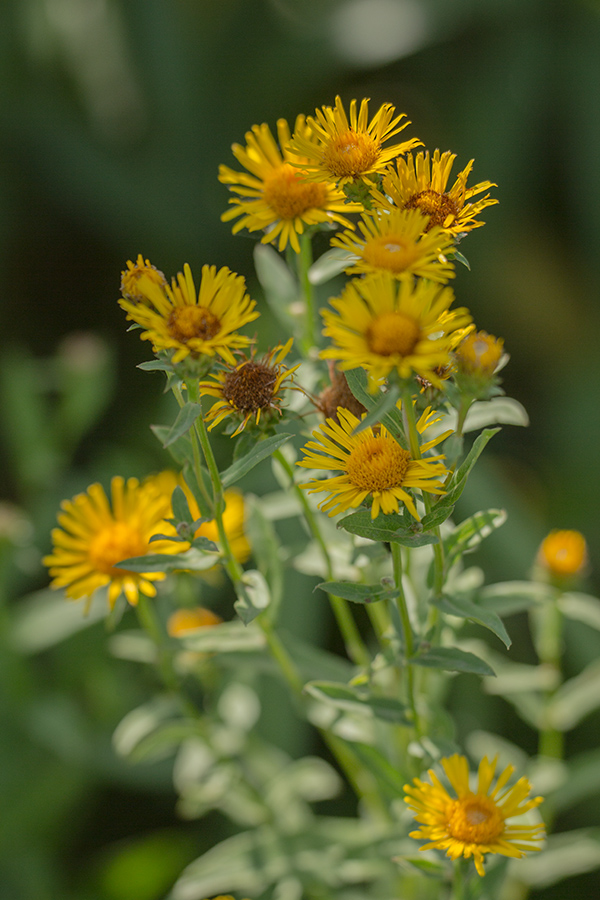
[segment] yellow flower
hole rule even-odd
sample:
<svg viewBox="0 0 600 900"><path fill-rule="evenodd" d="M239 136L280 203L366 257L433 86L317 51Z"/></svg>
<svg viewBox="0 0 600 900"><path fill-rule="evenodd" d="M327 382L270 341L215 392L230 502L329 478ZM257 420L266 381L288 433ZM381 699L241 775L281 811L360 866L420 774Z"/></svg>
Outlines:
<svg viewBox="0 0 600 900"><path fill-rule="evenodd" d="M329 300L333 310L323 310L324 334L332 339L333 345L320 353L323 358L339 360L339 367L342 371L361 366L368 371L372 388L382 379L395 370L402 379L408 378L414 373L439 387L442 383L437 371L449 365L454 333L470 322L470 315L465 308L448 310L455 296L451 288L420 280L415 283L397 280L387 272L364 279L354 279L345 289L340 297Z"/></svg>
<svg viewBox="0 0 600 900"><path fill-rule="evenodd" d="M234 234L245 228L250 231L265 230L262 243L278 241L278 250L283 251L289 242L296 253L300 252L298 237L308 226L336 222L352 228L350 222L339 213L358 211L361 207L345 203L343 194L335 186L310 182L293 165L294 161L304 162L289 150L290 133L287 121L281 118L277 124L278 141L275 140L267 124L256 125L246 135L246 147L234 143L232 150L237 160L249 173L239 173L224 165L219 167L219 180L239 196L230 200L232 207L220 217L225 222L241 216L232 229ZM308 131L303 115L296 119L296 134L303 135Z"/></svg>
<svg viewBox="0 0 600 900"><path fill-rule="evenodd" d="M136 288L143 302L133 302L127 299L120 300L119 304L128 313L127 318L144 327L141 338L152 342L154 351L173 351L172 362L176 363L190 355L194 357L219 355L233 365L235 361L232 350L249 345L252 339L235 333L237 329L257 318L259 314L255 309L255 302L246 294L245 279L224 267L218 271L214 266L203 266L201 282L198 295L189 265L185 264L184 271L172 280L171 286L159 284L145 272L137 279Z"/></svg>
<svg viewBox="0 0 600 900"><path fill-rule="evenodd" d="M308 130L296 131L290 144L292 151L305 158L306 162L298 161L293 164L301 168L306 178L313 181L334 181L340 184L366 177L371 178L384 170L392 159L422 144L419 140L412 138L384 149L382 144L400 132L410 123L403 114L395 115L395 107L388 102L382 105L370 122L368 118L368 99L362 99L358 112L356 99L351 101L347 117L341 98L337 95L335 108L324 106L315 112L316 117L307 117Z"/></svg>
<svg viewBox="0 0 600 900"><path fill-rule="evenodd" d="M235 558L242 564L250 557L251 548L245 533L245 506L242 494L234 489L229 489L224 492L225 506L223 514L223 525ZM198 504L184 478L169 470L165 470L146 479L145 486L159 494L167 504L167 518L172 517L171 498L175 487L180 486L184 492L190 512L195 522L202 517ZM201 524L194 534L194 538L203 537L217 544L219 543L218 527L214 519ZM170 553L187 549L187 544L179 543L171 546ZM170 534L170 527L168 523L162 533Z"/></svg>
<svg viewBox="0 0 600 900"><path fill-rule="evenodd" d="M484 331L470 333L458 346L456 352L456 359L462 371L471 374L489 378L493 375L503 354L503 340L488 334Z"/></svg>
<svg viewBox="0 0 600 900"><path fill-rule="evenodd" d="M205 421L210 422L209 431L228 416L237 416L242 419L232 436L239 434L254 415L257 424L261 418L275 412L281 414L279 391L288 386L283 383L292 378L299 365L288 368L282 363L291 348L293 340L291 337L285 345L279 345L256 362L253 355L224 370L211 373L212 381L200 381L200 394L219 398L205 416Z"/></svg>
<svg viewBox="0 0 600 900"><path fill-rule="evenodd" d="M474 159L460 172L451 188L446 189L456 155L448 151L441 153L436 148L431 159L429 152L419 152L416 157L412 155L396 160L396 171L390 170L383 177L382 192L373 192L373 203L384 208L417 209L429 217L428 229L438 226L450 235L457 237L483 225L476 217L482 210L499 202L488 194L472 203L472 198L497 185L487 180L467 189L466 183L473 166Z"/></svg>
<svg viewBox="0 0 600 900"><path fill-rule="evenodd" d="M580 532L573 530L553 530L544 539L539 549L538 562L553 574L557 576L566 576L578 574L587 564L587 550L585 538Z"/></svg>
<svg viewBox="0 0 600 900"><path fill-rule="evenodd" d="M167 525L163 520L169 513L169 501L132 478L126 482L120 477L113 477L111 484L111 502L100 484L94 484L71 500L62 502L62 512L57 516L60 527L52 530L53 552L43 560L53 578L51 588L64 588L67 597L74 599L92 596L97 589L108 585L108 601L111 608L122 591L131 605L138 603L139 592L152 598L157 592L152 582L163 579L164 573L139 574L115 566L119 561L151 553L172 552L174 544L165 541L149 542L153 534L162 533Z"/></svg>
<svg viewBox="0 0 600 900"><path fill-rule="evenodd" d="M312 433L315 440L308 442L303 449L305 456L297 465L312 469L337 470L343 474L321 480L315 479L300 485L311 493L328 492L328 496L319 506L331 516L360 505L370 496L372 503L371 515L374 520L380 512L387 514L399 512L399 504L403 503L415 519L419 519L414 500L407 490L414 489L436 494L443 494L444 490L440 482L448 473L442 461L443 456L415 459L380 425L375 428L367 427L355 435L354 431L361 421L347 409L339 407L337 411L338 422L331 418ZM416 425L421 434L431 423L431 413L427 408ZM421 452L425 453L448 436L447 432L421 446Z"/></svg>
<svg viewBox="0 0 600 900"><path fill-rule="evenodd" d="M155 267L150 264L149 260L144 260L141 254L139 253L135 264L129 260L127 262L127 269L122 272L121 285L121 291L124 297L133 302L144 302L144 295L139 291L138 284L139 280L144 276L160 288L164 288L167 284L164 274Z"/></svg>
<svg viewBox="0 0 600 900"><path fill-rule="evenodd" d="M192 608L181 608L172 613L169 618L166 626L168 634L172 637L183 637L200 628L214 627L223 621L220 617L207 608L201 607L196 607Z"/></svg>
<svg viewBox="0 0 600 900"><path fill-rule="evenodd" d="M394 211L377 210L364 213L358 225L363 236L347 231L331 239L331 244L353 254L356 258L349 261L346 273L368 274L386 271L398 278L408 279L416 276L443 283L454 277L454 265L445 256L452 248L452 239L437 226L427 231L427 219L418 210Z"/></svg>
<svg viewBox="0 0 600 900"><path fill-rule="evenodd" d="M418 831L409 833L412 838L429 840L420 850L435 849L446 850L446 855L452 859L472 857L479 876L485 875L484 856L488 852L521 859L527 851L541 850L536 844L544 839L544 825L507 825L507 821L537 807L543 801L542 797L527 799L532 786L523 776L510 788L504 789L515 768L509 765L498 777L494 788L490 791L498 759L490 761L485 756L479 766L477 791L473 792L469 786L469 769L466 757L456 754L451 757L442 759L441 763L456 797L451 796L432 770L427 771L432 784L415 778L412 785L405 785L405 801L414 812L416 821L422 824Z"/></svg>

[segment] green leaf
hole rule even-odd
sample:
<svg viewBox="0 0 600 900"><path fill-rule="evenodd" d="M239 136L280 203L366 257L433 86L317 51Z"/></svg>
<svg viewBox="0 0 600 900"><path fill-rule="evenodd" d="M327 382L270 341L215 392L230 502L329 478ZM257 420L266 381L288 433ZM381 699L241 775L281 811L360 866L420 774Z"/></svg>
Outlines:
<svg viewBox="0 0 600 900"><path fill-rule="evenodd" d="M519 880L532 887L541 888L548 887L570 877L595 870L600 867L600 829L580 829L549 836L543 853L531 855L519 861L517 872ZM562 891L563 897L574 895L569 892Z"/></svg>
<svg viewBox="0 0 600 900"><path fill-rule="evenodd" d="M165 449L175 442L179 438L188 433L196 420L202 413L202 407L197 403L187 402L179 411L175 422L169 431L163 444Z"/></svg>
<svg viewBox="0 0 600 900"><path fill-rule="evenodd" d="M444 545L446 556L446 563L447 571L464 553L473 552L484 538L488 536L505 522L507 517L506 510L490 509L485 511L478 512L467 518L454 529L444 541Z"/></svg>
<svg viewBox="0 0 600 900"><path fill-rule="evenodd" d="M235 584L236 591L238 598L234 605L235 609L246 626L269 605L271 598L269 587L263 575L257 570L248 570L243 573L240 583Z"/></svg>
<svg viewBox="0 0 600 900"><path fill-rule="evenodd" d="M595 749L588 752L580 754L563 763L565 767L565 776L563 782L554 791L546 792L546 801L553 811L560 812L571 808L581 802L600 794L600 749Z"/></svg>
<svg viewBox="0 0 600 900"><path fill-rule="evenodd" d="M367 414L356 427L353 433L357 434L367 428L381 423L386 413L396 407L396 402L399 397L399 391L397 385L393 385L386 391L376 395L376 401Z"/></svg>
<svg viewBox="0 0 600 900"><path fill-rule="evenodd" d="M297 329L297 320L289 310L298 299L298 285L295 277L282 258L273 247L258 243L254 250L254 264L257 277L264 291L266 301L277 320L284 328L287 333L295 333Z"/></svg>
<svg viewBox="0 0 600 900"><path fill-rule="evenodd" d="M394 542L409 547L418 547L438 543L438 538L433 535L421 533L421 527L417 521L407 527L405 517L395 514L386 515L382 513L373 520L368 510L360 510L339 521L336 526L345 530L350 533L376 541Z"/></svg>
<svg viewBox="0 0 600 900"><path fill-rule="evenodd" d="M203 478L206 494L201 490L197 482L195 467L188 462L183 465L183 476L186 483L198 505L201 514L205 519L210 520L213 518L214 512L209 506L206 497L211 495L212 488L210 484L208 473L204 467L200 469L201 478Z"/></svg>
<svg viewBox="0 0 600 900"><path fill-rule="evenodd" d="M178 555L164 554L152 554L120 561L117 567L140 573L163 572L167 573L178 570L191 571L204 571L219 563L220 553L203 552L195 548L190 549Z"/></svg>
<svg viewBox="0 0 600 900"><path fill-rule="evenodd" d="M564 593L558 597L557 604L562 614L568 618L581 622L597 630L600 630L600 600L593 596L578 592Z"/></svg>
<svg viewBox="0 0 600 900"><path fill-rule="evenodd" d="M356 368L344 372L349 387L355 398L369 411L373 410L380 401L380 395L370 393L368 389L368 379L365 370L361 368ZM380 420L399 443L406 449L407 443L403 433L401 416L394 399L393 409L384 412Z"/></svg>
<svg viewBox="0 0 600 900"><path fill-rule="evenodd" d="M389 721L408 725L410 723L406 716L406 707L396 699L387 697L374 695L365 689L335 682L320 682L315 681L307 683L304 687L304 691L314 698L344 712L359 713Z"/></svg>
<svg viewBox="0 0 600 900"><path fill-rule="evenodd" d="M168 447L170 453L174 460L181 466L187 463L193 463L193 454L191 442L189 435L185 434ZM165 442L171 430L170 426L152 425L149 427L164 448Z"/></svg>
<svg viewBox="0 0 600 900"><path fill-rule="evenodd" d="M476 599L479 605L495 612L499 615L511 615L526 610L535 605L552 601L556 594L556 589L549 585L535 582L523 581L509 581L486 586L480 590Z"/></svg>
<svg viewBox="0 0 600 900"><path fill-rule="evenodd" d="M456 248L452 248L454 249L447 255L451 258L453 258L458 262L465 266L470 272L471 270L470 265L466 257L460 252Z"/></svg>
<svg viewBox="0 0 600 900"><path fill-rule="evenodd" d="M440 647L417 653L407 661L411 664L432 668L437 668L449 671L495 676L494 670L483 660L472 653L455 648Z"/></svg>
<svg viewBox="0 0 600 900"><path fill-rule="evenodd" d="M398 864L400 868L410 874L414 875L416 871L426 876L438 879L443 879L448 876L449 868L442 863L425 858L422 856L398 856L392 858L392 861Z"/></svg>
<svg viewBox="0 0 600 900"><path fill-rule="evenodd" d="M377 748L361 742L353 742L345 745L359 760L367 770L376 778L379 783L393 799L403 796L403 789L408 776L404 773L400 772L397 767L390 764L389 762Z"/></svg>
<svg viewBox="0 0 600 900"><path fill-rule="evenodd" d="M586 716L591 712L600 707L600 660L595 660L578 675L565 682L556 692L550 701L547 710L548 717L552 727L562 731L568 731L574 727Z"/></svg>
<svg viewBox="0 0 600 900"><path fill-rule="evenodd" d="M171 501L174 517L179 522L184 522L191 526L194 522L194 518L190 511L187 499L183 490L178 484L173 491Z"/></svg>
<svg viewBox="0 0 600 900"><path fill-rule="evenodd" d="M352 602L367 604L384 599L389 599L398 596L398 591L391 586L379 583L371 585L357 584L350 582L325 582L317 585L315 589L319 588L327 594L343 598Z"/></svg>
<svg viewBox="0 0 600 900"><path fill-rule="evenodd" d="M139 364L135 367L145 371L173 371L173 364L164 360L154 359Z"/></svg>
<svg viewBox="0 0 600 900"><path fill-rule="evenodd" d="M255 467L260 462L271 455L291 438L292 434L278 434L258 442L250 452L233 463L221 475L221 479L224 486L228 487L237 482Z"/></svg>
<svg viewBox="0 0 600 900"><path fill-rule="evenodd" d="M332 248L321 255L313 264L310 268L308 274L309 281L314 285L319 285L327 282L343 272L348 266L350 261L356 259L355 255L340 248Z"/></svg>
<svg viewBox="0 0 600 900"><path fill-rule="evenodd" d="M490 425L505 424L525 427L529 426L529 417L523 405L513 398L502 396L486 401L475 401L469 409L463 429L465 433L481 429Z"/></svg>
<svg viewBox="0 0 600 900"><path fill-rule="evenodd" d="M263 651L266 647L266 638L261 629L256 626L246 626L239 620L234 620L221 623L213 627L200 629L177 639L185 648L200 653L245 653Z"/></svg>
<svg viewBox="0 0 600 900"><path fill-rule="evenodd" d="M464 597L444 596L438 600L434 600L433 604L446 614L463 618L481 625L493 632L505 645L508 649L512 642L499 616L494 612L484 608Z"/></svg>

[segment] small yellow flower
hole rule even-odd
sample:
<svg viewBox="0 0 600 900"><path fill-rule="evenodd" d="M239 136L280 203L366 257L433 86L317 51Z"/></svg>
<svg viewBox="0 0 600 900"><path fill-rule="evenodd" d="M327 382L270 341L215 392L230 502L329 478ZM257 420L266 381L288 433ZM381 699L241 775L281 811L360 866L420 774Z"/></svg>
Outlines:
<svg viewBox="0 0 600 900"><path fill-rule="evenodd" d="M490 761L485 756L479 766L477 792L470 790L468 762L465 757L457 754L451 757L442 759L441 763L456 798L449 793L432 770L427 771L432 784L415 778L412 785L405 785L405 801L414 812L416 821L421 823L419 830L410 833L410 837L429 841L420 850L441 849L452 859L472 857L479 876L485 875L484 854L491 853L520 859L528 852L542 849L536 845L544 839L544 825L514 825L507 822L537 807L543 801L542 797L527 799L532 787L524 776L509 788L504 788L515 769L509 765L498 777L494 788L490 790L495 774L497 759Z"/></svg>
<svg viewBox="0 0 600 900"><path fill-rule="evenodd" d="M363 236L347 231L332 238L331 244L353 254L355 259L350 260L346 272L350 274L368 274L386 271L398 278L410 279L414 276L445 283L455 275L453 263L446 258L453 245L452 238L436 225L427 232L427 219L419 210L393 211L376 210L364 213L358 226Z"/></svg>
<svg viewBox="0 0 600 900"><path fill-rule="evenodd" d="M208 628L220 624L223 620L209 609L202 607L196 607L192 608L182 608L177 610L171 614L167 622L167 633L172 637L183 637L201 628Z"/></svg>
<svg viewBox="0 0 600 900"><path fill-rule="evenodd" d="M396 160L396 171L390 170L383 177L382 192L373 192L373 204L388 209L418 209L430 218L427 228L440 227L450 235L457 237L483 225L476 217L482 210L498 202L488 194L473 202L473 198L496 185L487 180L467 189L466 183L473 166L474 159L460 172L451 188L447 187L451 171L456 155L448 151L443 153L436 149L431 158L429 152L419 152L416 157L412 155Z"/></svg>
<svg viewBox="0 0 600 900"><path fill-rule="evenodd" d="M296 253L300 252L298 237L311 225L336 222L352 228L351 223L339 213L358 211L360 207L345 203L344 195L335 186L308 181L292 163L304 161L289 150L290 133L287 121L281 118L277 124L277 142L266 124L256 125L246 135L246 147L236 144L232 146L233 154L248 173L239 173L222 164L219 169L219 180L238 196L230 200L231 207L221 217L224 222L240 217L231 230L234 234L246 227L250 232L265 230L261 242L277 242L279 251L283 251L289 242ZM307 129L303 115L296 119L296 134L306 135Z"/></svg>
<svg viewBox="0 0 600 900"><path fill-rule="evenodd" d="M413 498L407 491L415 489L435 494L445 493L441 483L448 471L442 462L443 455L414 460L408 451L401 447L381 424L375 429L368 427L355 434L354 431L361 421L349 411L340 407L337 411L338 422L331 418L312 433L314 441L309 441L303 449L305 457L296 464L305 468L338 471L343 474L321 480L315 479L299 486L313 493L328 492L328 496L319 506L331 516L362 504L369 497L372 503L371 515L374 520L380 512L387 514L399 512L399 504L403 503L415 519L419 519ZM420 418L417 427L420 434L431 424L431 414L428 408ZM425 453L448 436L447 432L421 446L421 452Z"/></svg>
<svg viewBox="0 0 600 900"><path fill-rule="evenodd" d="M341 371L363 366L368 372L372 389L383 379L395 370L403 380L415 374L439 387L442 381L437 372L449 365L454 333L470 322L470 315L465 308L448 310L454 299L453 289L422 280L415 282L399 281L387 272L350 282L339 298L329 300L333 310L323 310L324 335L331 338L333 345L320 353L323 358L337 360Z"/></svg>
<svg viewBox="0 0 600 900"><path fill-rule="evenodd" d="M415 137L383 149L382 144L399 133L410 123L403 114L396 115L394 106L388 102L382 105L370 122L368 115L368 99L363 99L357 112L357 100L351 101L347 117L341 98L337 95L335 108L325 106L315 111L315 117L307 117L308 130L296 131L290 144L290 150L307 160L295 162L308 180L315 181L334 181L340 184L366 177L370 179L384 170L391 160L421 144Z"/></svg>
<svg viewBox="0 0 600 900"><path fill-rule="evenodd" d="M213 266L203 266L200 287L197 293L190 267L185 263L184 272L172 280L171 286L159 284L145 272L136 280L136 290L142 301L134 302L125 298L118 302L127 313L127 318L147 329L140 334L142 339L151 341L155 352L172 350L172 362L176 364L188 356L195 358L217 354L231 364L235 362L232 350L247 346L251 343L251 338L237 334L236 330L257 318L259 314L255 309L255 303L246 292L245 279L224 267L218 270Z"/></svg>
<svg viewBox="0 0 600 900"><path fill-rule="evenodd" d="M253 355L223 370L211 373L212 381L200 381L200 394L218 398L206 415L205 421L210 422L209 431L228 416L239 417L241 421L232 436L239 434L254 416L257 426L262 418L273 413L281 413L279 391L291 385L286 385L285 381L292 378L299 365L288 368L282 362L291 349L293 340L291 337L285 345L279 345L257 361Z"/></svg>
<svg viewBox="0 0 600 900"><path fill-rule="evenodd" d="M456 359L461 370L467 373L483 377L487 379L493 375L503 354L503 340L488 334L484 331L470 333L459 345L456 351Z"/></svg>
<svg viewBox="0 0 600 900"><path fill-rule="evenodd" d="M129 260L127 262L127 269L122 272L121 283L121 291L124 297L133 302L144 302L145 296L139 291L138 284L139 280L144 276L160 288L164 288L168 283L163 273L154 266L150 264L149 260L144 260L141 254L139 253L135 264Z"/></svg>
<svg viewBox="0 0 600 900"><path fill-rule="evenodd" d="M133 478L126 482L120 477L113 477L111 484L111 502L100 484L94 484L71 500L62 502L62 512L58 516L59 528L52 530L53 552L42 560L53 578L51 588L64 588L66 596L72 599L90 598L97 589L109 585L108 600L111 609L122 591L130 604L137 605L139 593L152 597L157 593L152 582L165 578L163 573L138 574L115 566L119 561L152 553L173 552L173 544L166 541L149 542L152 535L163 532L169 526L163 521L169 514L169 501Z"/></svg>
<svg viewBox="0 0 600 900"><path fill-rule="evenodd" d="M539 549L538 560L543 567L556 576L568 576L577 574L585 568L587 561L587 549L585 539L581 533L575 530L553 530L544 539Z"/></svg>

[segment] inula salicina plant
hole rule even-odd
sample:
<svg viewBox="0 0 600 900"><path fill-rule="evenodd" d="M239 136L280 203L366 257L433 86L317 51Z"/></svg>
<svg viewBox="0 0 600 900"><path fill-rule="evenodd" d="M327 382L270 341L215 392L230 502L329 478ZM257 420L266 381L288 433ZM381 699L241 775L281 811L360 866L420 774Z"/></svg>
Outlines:
<svg viewBox="0 0 600 900"><path fill-rule="evenodd" d="M551 799L566 783L562 736L590 709L590 671L564 681L561 669L561 626L564 615L599 626L600 602L576 589L587 565L585 539L575 531L554 531L543 541L530 580L485 585L483 573L465 560L506 519L503 509L484 509L459 522L454 510L475 465L501 424L527 425L524 408L503 394L499 373L508 360L502 339L478 329L469 310L457 303L452 285L457 265L468 265L462 245L496 201L490 181L474 182L472 160L453 175L454 153L423 150L406 117L387 102L373 114L366 99L345 105L337 100L290 125L255 125L232 150L238 167L221 166L218 177L231 194L224 220L256 237L256 272L278 340L269 347L261 340L259 308L242 275L208 264L169 277L141 254L122 271L120 304L130 329L154 355L139 368L163 374L180 410L171 425L152 427L167 453L164 471L126 481L116 472L108 490L98 483L63 504L47 563L54 587L87 607L102 594L113 629L129 604L136 610L141 630L121 632L120 654L158 667L165 690L121 722L114 739L116 751L138 761L172 754L181 815L194 818L216 808L233 821L235 833L185 868L169 897L190 900L220 893L280 900L422 900L491 898L521 900L570 854L570 844L544 844L558 806ZM532 760L507 740L479 730L461 747L445 700L455 673L470 673L488 692L504 695L524 721L539 732L539 755ZM288 707L315 729L325 755L292 759L254 728L261 714L257 677L266 671L286 685ZM293 569L319 576L318 593L331 607L345 655L307 642L280 625L287 607L304 603L286 584ZM501 615L527 610L539 665L516 664L499 647L511 643ZM343 784L357 796L356 817L327 815L312 806L341 792ZM224 617L210 608L206 586L227 577L233 602ZM278 526L289 519L303 522L303 543L285 547ZM213 437L229 434L230 462L221 467ZM331 248L313 262L314 235L331 236ZM316 292L327 300L318 310Z"/></svg>

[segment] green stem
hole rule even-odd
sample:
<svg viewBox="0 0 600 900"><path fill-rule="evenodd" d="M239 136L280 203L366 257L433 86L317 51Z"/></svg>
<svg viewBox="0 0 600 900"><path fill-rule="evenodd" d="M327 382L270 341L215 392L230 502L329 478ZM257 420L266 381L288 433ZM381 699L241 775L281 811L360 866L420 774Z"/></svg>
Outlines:
<svg viewBox="0 0 600 900"><path fill-rule="evenodd" d="M414 654L414 645L412 627L410 621L402 580L402 567L401 546L394 541L391 545L395 586L399 593L397 600L398 611L401 619L406 660L406 689L408 702L412 712L415 731L417 736L421 736L421 728L415 700L414 675L414 670L410 661Z"/></svg>
<svg viewBox="0 0 600 900"><path fill-rule="evenodd" d="M334 595L328 594L329 601L344 641L349 658L356 664L365 667L370 665L371 657L364 643L350 609L347 601ZM283 454L278 449L273 455L280 464L290 479L294 490L302 507L305 520L311 534L318 546L325 564L327 581L334 581L334 573L330 555L316 518L304 492L295 482L293 468Z"/></svg>
<svg viewBox="0 0 600 900"><path fill-rule="evenodd" d="M315 344L315 321L316 315L314 289L309 277L309 271L313 261L311 235L305 233L299 237L300 253L296 255L297 273L306 309L305 316L305 332L301 344L302 349L305 356L310 356Z"/></svg>
<svg viewBox="0 0 600 900"><path fill-rule="evenodd" d="M558 597L533 613L538 619L538 632L537 641L538 655L541 663L555 671L558 675L558 683L562 682L561 650L563 621L562 614L558 606ZM560 760L564 759L564 737L563 733L551 727L545 727L540 731L538 754ZM548 708L558 687L544 693L545 705Z"/></svg>
<svg viewBox="0 0 600 900"><path fill-rule="evenodd" d="M204 498L209 509L213 509L213 501L207 492L202 471L202 467L200 451L200 443L195 428L191 428L191 437L194 467L194 472L198 486ZM191 402L200 402L198 382L190 379L187 383L188 396ZM185 405L181 390L176 384L172 389L175 396L180 407Z"/></svg>
<svg viewBox="0 0 600 900"><path fill-rule="evenodd" d="M451 900L466 900L464 872L463 863L463 859L457 859L454 863L454 868L453 883L452 896Z"/></svg>

